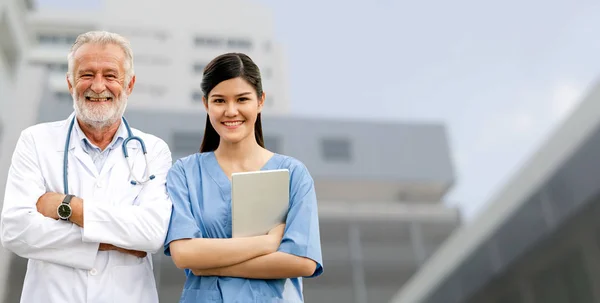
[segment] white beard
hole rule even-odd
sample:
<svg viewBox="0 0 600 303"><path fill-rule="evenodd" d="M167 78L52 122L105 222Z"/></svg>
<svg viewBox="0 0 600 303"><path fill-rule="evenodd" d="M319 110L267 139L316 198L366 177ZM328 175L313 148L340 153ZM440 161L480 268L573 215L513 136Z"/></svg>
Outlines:
<svg viewBox="0 0 600 303"><path fill-rule="evenodd" d="M76 116L84 123L98 129L102 129L114 124L122 117L127 106L127 95L124 90L117 100L111 92L107 91L100 94L97 94L88 89L80 99L78 93L75 89L72 96L74 101L73 106ZM85 97L98 98L104 98L111 97L113 101L103 102L97 102L87 101Z"/></svg>

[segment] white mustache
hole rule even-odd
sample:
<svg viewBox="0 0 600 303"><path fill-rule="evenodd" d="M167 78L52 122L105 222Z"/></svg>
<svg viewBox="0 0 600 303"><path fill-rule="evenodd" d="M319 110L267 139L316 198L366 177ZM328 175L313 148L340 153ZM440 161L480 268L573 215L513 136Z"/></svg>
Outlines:
<svg viewBox="0 0 600 303"><path fill-rule="evenodd" d="M92 92L94 91L88 90L82 95L86 98L112 98L113 100L115 99L114 95L110 92L109 91L105 91L99 94Z"/></svg>

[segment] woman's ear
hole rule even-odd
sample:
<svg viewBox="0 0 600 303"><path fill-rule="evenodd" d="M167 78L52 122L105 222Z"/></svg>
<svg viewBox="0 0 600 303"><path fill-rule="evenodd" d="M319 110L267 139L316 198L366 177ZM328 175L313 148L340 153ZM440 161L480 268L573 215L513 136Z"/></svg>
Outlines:
<svg viewBox="0 0 600 303"><path fill-rule="evenodd" d="M205 96L203 96L202 99L203 104L207 113L208 113L208 102Z"/></svg>
<svg viewBox="0 0 600 303"><path fill-rule="evenodd" d="M260 97L259 99L258 97L258 113L260 113L261 112L264 105L265 100L266 96L265 92L263 92L261 96Z"/></svg>

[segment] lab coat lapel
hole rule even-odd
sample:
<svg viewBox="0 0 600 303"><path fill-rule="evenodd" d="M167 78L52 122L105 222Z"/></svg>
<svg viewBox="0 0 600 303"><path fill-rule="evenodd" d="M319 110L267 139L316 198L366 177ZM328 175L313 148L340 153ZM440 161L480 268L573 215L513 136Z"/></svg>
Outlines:
<svg viewBox="0 0 600 303"><path fill-rule="evenodd" d="M74 128L71 132L71 135L68 149L70 154L74 155L76 159L73 159L73 157L68 156L68 161L69 171L78 171L74 165L82 164L89 173L96 177L99 175L91 157L85 152L81 146L79 137ZM57 150L64 152L65 147L64 143L67 138L67 136L71 122L75 117L74 111L64 122L61 132L64 134L64 140L58 142ZM76 160L80 163L77 163L72 160Z"/></svg>
<svg viewBox="0 0 600 303"><path fill-rule="evenodd" d="M86 153L78 142L74 142L73 137L70 143L71 145L70 149L79 162L84 165L84 166L96 179L98 175L97 169L92 160L91 156ZM76 139L77 139L76 136L72 136Z"/></svg>
<svg viewBox="0 0 600 303"><path fill-rule="evenodd" d="M75 129L71 130L71 134L70 134L68 150L65 150L65 144L71 123L75 117L75 113L73 111L68 118L62 121L62 123L57 130L59 130L61 140L56 140L56 151L64 155L64 151L69 153L68 160L68 175L70 176L73 174L77 175L80 170L79 165L82 165L89 173L95 177L97 177L98 173L90 156L85 153L80 144L78 135L76 133ZM72 177L68 179L72 181Z"/></svg>
<svg viewBox="0 0 600 303"><path fill-rule="evenodd" d="M124 157L123 147L122 140L115 149L111 151L107 160L102 169L101 176L103 176L111 171L112 168L118 163L125 166L127 171L129 172L128 166L130 165L135 169L135 164L140 161L137 160L139 151L137 141L129 141L128 146L127 144L129 160Z"/></svg>

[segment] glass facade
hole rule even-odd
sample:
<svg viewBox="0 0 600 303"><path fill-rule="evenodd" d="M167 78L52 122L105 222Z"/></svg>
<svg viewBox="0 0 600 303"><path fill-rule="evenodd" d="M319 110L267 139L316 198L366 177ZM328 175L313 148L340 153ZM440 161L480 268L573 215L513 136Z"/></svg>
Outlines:
<svg viewBox="0 0 600 303"><path fill-rule="evenodd" d="M538 243L533 249L523 254L502 271L501 275L492 280L478 292L470 298L469 303L489 302L494 303L522 302L533 303L591 303L600 301L600 243L598 235L600 230L600 223L597 219L600 215L600 196L595 198L587 205L570 216L569 220L562 225L546 238Z"/></svg>

